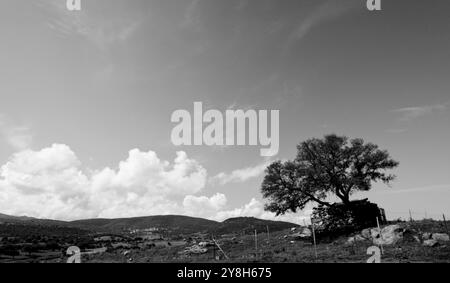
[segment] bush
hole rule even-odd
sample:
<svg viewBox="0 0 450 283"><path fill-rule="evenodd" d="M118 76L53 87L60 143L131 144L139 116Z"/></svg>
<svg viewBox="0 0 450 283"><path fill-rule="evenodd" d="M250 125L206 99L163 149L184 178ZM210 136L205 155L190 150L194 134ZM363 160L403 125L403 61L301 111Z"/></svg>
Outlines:
<svg viewBox="0 0 450 283"><path fill-rule="evenodd" d="M354 201L345 206L343 203L336 203L329 206L319 206L313 209L313 218L318 238L332 238L343 235L347 235L366 228L375 227L377 226L376 218L378 218L382 224L385 220L385 218L383 210L379 208L377 204L371 203L367 199Z"/></svg>
<svg viewBox="0 0 450 283"><path fill-rule="evenodd" d="M0 247L0 255L12 256L13 257L20 255L20 253L16 246L11 245L8 245Z"/></svg>

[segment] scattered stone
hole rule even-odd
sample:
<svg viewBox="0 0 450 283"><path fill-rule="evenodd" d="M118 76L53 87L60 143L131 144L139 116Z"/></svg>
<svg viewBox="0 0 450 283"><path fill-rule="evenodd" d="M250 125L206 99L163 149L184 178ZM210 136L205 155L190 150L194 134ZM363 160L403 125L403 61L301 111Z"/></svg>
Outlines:
<svg viewBox="0 0 450 283"><path fill-rule="evenodd" d="M431 239L432 235L431 233L427 232L426 232L422 234L422 238L423 240L427 240Z"/></svg>
<svg viewBox="0 0 450 283"><path fill-rule="evenodd" d="M371 230L369 229L364 229L363 231L362 229L361 236L366 239L371 239Z"/></svg>
<svg viewBox="0 0 450 283"><path fill-rule="evenodd" d="M308 238L310 238L312 235L311 229L305 228L299 232L295 233L289 235L289 237L293 238L297 240Z"/></svg>
<svg viewBox="0 0 450 283"><path fill-rule="evenodd" d="M191 247L187 247L184 252L184 253L189 254L203 254L208 252L208 249L204 247L202 247L198 245L195 245Z"/></svg>
<svg viewBox="0 0 450 283"><path fill-rule="evenodd" d="M421 241L419 237L417 236L413 236L414 240L419 243L421 243Z"/></svg>
<svg viewBox="0 0 450 283"><path fill-rule="evenodd" d="M375 239L380 237L380 232L378 228L374 228L370 229L370 237L371 239Z"/></svg>
<svg viewBox="0 0 450 283"><path fill-rule="evenodd" d="M442 233L433 233L432 235L432 239L438 241L444 241L442 242L450 241L450 238L448 234Z"/></svg>
<svg viewBox="0 0 450 283"><path fill-rule="evenodd" d="M438 245L438 242L436 240L430 239L431 240L426 240L423 242L423 246L430 247L434 247Z"/></svg>
<svg viewBox="0 0 450 283"><path fill-rule="evenodd" d="M377 237L373 238L373 243L376 245L391 245L395 244L400 241L403 237L403 234L405 230L399 225L390 225L383 228L380 234L378 230L377 233L374 233L375 228L371 230L372 236L375 234L376 236Z"/></svg>
<svg viewBox="0 0 450 283"><path fill-rule="evenodd" d="M356 236L351 237L347 240L346 244L351 245L357 242L365 241L368 240L360 235L356 235Z"/></svg>
<svg viewBox="0 0 450 283"><path fill-rule="evenodd" d="M305 237L311 237L312 235L312 231L308 228L303 228L302 232L300 233Z"/></svg>

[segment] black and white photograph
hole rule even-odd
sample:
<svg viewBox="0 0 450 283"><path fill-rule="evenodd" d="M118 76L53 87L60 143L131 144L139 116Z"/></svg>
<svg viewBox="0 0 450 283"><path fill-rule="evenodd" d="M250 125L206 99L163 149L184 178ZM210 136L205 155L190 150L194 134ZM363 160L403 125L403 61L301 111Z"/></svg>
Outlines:
<svg viewBox="0 0 450 283"><path fill-rule="evenodd" d="M450 0L399 0L0 0L0 263L75 264L177 264L182 267L169 274L173 278L196 278L205 281L215 277L269 279L277 273L269 264L330 263L450 263ZM201 267L213 263L216 270Z"/></svg>

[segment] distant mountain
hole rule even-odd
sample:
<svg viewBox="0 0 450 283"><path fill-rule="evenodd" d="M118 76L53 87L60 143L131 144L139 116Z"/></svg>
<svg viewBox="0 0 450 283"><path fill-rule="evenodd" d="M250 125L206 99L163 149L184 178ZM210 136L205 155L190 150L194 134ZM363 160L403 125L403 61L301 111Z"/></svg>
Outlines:
<svg viewBox="0 0 450 283"><path fill-rule="evenodd" d="M89 219L73 221L62 221L41 219L26 217L18 217L0 214L0 222L13 223L24 225L46 226L51 227L63 227L74 228L96 232L112 232L116 233L131 229L141 229L152 228L167 229L174 233L180 233L187 234L199 232L212 233L217 235L237 233L238 234L252 233L255 229L259 232L265 232L269 227L269 231L277 231L287 229L298 225L286 222L265 220L249 217L245 217L233 218L220 222L199 218L176 215L152 216L128 218L106 219Z"/></svg>
<svg viewBox="0 0 450 283"><path fill-rule="evenodd" d="M269 232L278 231L288 229L299 225L287 222L277 221L264 220L251 217L239 217L235 218L228 219L220 223L219 227L215 229L215 233L219 234L238 233L252 233L256 230L259 232L266 232L269 228Z"/></svg>
<svg viewBox="0 0 450 283"><path fill-rule="evenodd" d="M255 229L259 232L265 232L269 227L269 231L278 231L294 227L299 225L286 222L265 220L249 217L241 217L228 219L222 222L218 222L201 218L197 218L185 216L170 215L164 216L154 216L118 219L98 219L82 220L70 222L71 225L78 228L94 230L111 231L118 232L122 230L129 229L162 228L168 229L174 232L183 233L189 233L204 232L213 233L219 235L224 234L253 232Z"/></svg>
<svg viewBox="0 0 450 283"><path fill-rule="evenodd" d="M191 233L209 231L212 227L216 227L219 223L217 222L200 218L196 218L184 216L172 215L168 215L164 216L154 216L130 218L108 219L93 219L81 220L70 222L72 226L84 229L119 232L124 230L131 229L159 228L168 229L175 232L182 233Z"/></svg>
<svg viewBox="0 0 450 283"><path fill-rule="evenodd" d="M0 221L10 220L11 222L11 220L15 221L13 220L22 221L31 220L34 218L23 216L12 216L4 214L1 214L0 212Z"/></svg>
<svg viewBox="0 0 450 283"><path fill-rule="evenodd" d="M12 223L16 223L33 225L50 226L63 226L65 227L70 226L68 222L55 220L44 219L40 219L31 217L23 216L14 216L3 214L0 213L0 224L1 222Z"/></svg>

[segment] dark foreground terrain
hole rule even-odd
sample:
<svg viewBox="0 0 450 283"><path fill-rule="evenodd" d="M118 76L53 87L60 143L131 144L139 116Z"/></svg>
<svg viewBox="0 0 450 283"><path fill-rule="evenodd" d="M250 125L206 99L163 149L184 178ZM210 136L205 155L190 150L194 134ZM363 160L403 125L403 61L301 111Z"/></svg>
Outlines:
<svg viewBox="0 0 450 283"><path fill-rule="evenodd" d="M445 223L441 221L427 220L411 222L389 223L386 229L393 227L401 228L399 234L377 236L377 229L369 229L365 238L358 233L325 240L319 238L315 249L309 228L285 222L268 221L252 218L235 218L220 222L182 216L160 216L124 219L102 219L68 222L0 216L0 262L67 262L70 257L73 261L78 255L82 263L94 263L111 262L115 263L182 262L366 262L370 256L366 253L368 248L375 245L380 246L378 240L391 241L391 236L395 238L392 243L383 244L382 262L450 262L450 242L445 238L448 233ZM80 254L67 254L68 247L78 246Z"/></svg>

